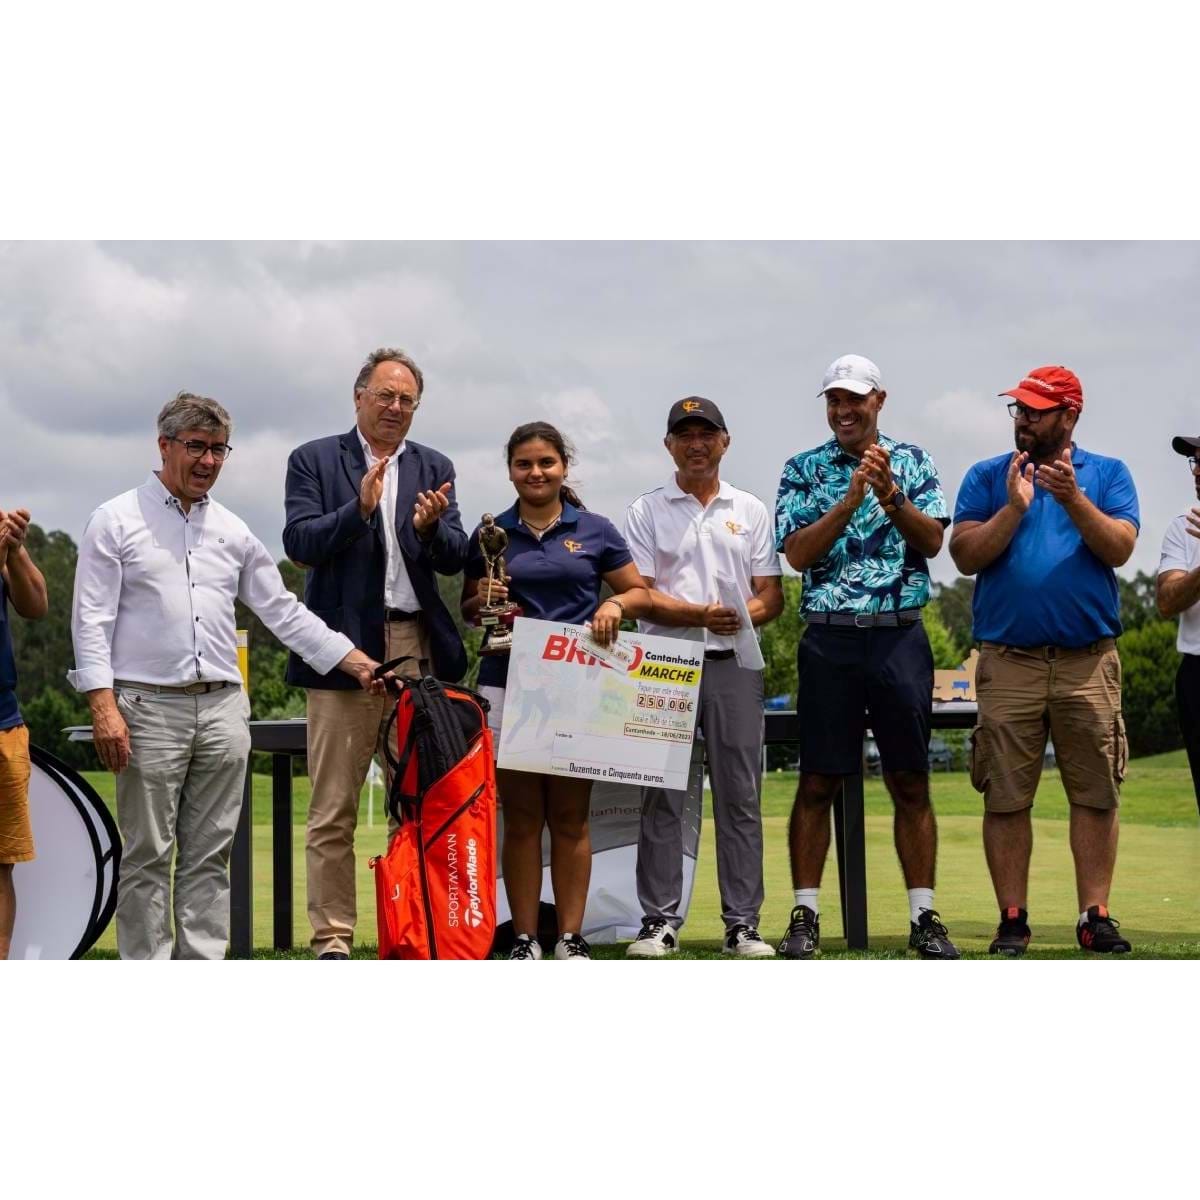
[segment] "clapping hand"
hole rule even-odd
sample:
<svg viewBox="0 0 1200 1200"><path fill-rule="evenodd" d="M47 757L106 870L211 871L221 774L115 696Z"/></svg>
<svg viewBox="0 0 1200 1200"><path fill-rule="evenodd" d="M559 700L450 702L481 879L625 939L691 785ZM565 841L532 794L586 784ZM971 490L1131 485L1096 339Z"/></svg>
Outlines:
<svg viewBox="0 0 1200 1200"><path fill-rule="evenodd" d="M1046 490L1062 505L1068 505L1080 495L1076 477L1071 459L1071 446L1064 448L1059 457L1039 469L1036 475L1036 484Z"/></svg>
<svg viewBox="0 0 1200 1200"><path fill-rule="evenodd" d="M385 473L391 457L385 455L366 471L360 484L359 503L360 514L364 520L369 520L379 504L383 493Z"/></svg>
<svg viewBox="0 0 1200 1200"><path fill-rule="evenodd" d="M1032 501L1034 492L1034 466L1029 460L1028 454L1018 451L1013 454L1007 474L1007 485L1008 503L1022 515L1027 511Z"/></svg>
<svg viewBox="0 0 1200 1200"><path fill-rule="evenodd" d="M887 449L877 444L873 444L865 450L859 468L866 473L867 480L877 499L882 504L888 500L896 489L890 466L890 455Z"/></svg>
<svg viewBox="0 0 1200 1200"><path fill-rule="evenodd" d="M418 492L413 515L414 530L420 535L428 534L450 505L449 494L452 484L448 481L435 490Z"/></svg>
<svg viewBox="0 0 1200 1200"><path fill-rule="evenodd" d="M847 494L843 501L852 516L862 503L870 486L870 475L865 465L860 465L852 474Z"/></svg>
<svg viewBox="0 0 1200 1200"><path fill-rule="evenodd" d="M1200 540L1200 506L1192 508L1187 515L1187 531L1189 535L1196 539Z"/></svg>

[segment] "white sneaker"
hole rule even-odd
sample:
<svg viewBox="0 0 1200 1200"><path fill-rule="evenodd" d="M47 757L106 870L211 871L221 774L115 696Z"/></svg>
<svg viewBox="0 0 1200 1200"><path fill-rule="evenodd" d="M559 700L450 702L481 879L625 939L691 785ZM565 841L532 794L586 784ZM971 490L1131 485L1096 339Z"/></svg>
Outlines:
<svg viewBox="0 0 1200 1200"><path fill-rule="evenodd" d="M555 947L554 956L556 960L582 961L591 960L590 948L582 936L568 931L562 935Z"/></svg>
<svg viewBox="0 0 1200 1200"><path fill-rule="evenodd" d="M742 957L763 957L774 956L775 950L762 939L756 928L742 924L729 929L724 940L723 953Z"/></svg>
<svg viewBox="0 0 1200 1200"><path fill-rule="evenodd" d="M541 947L537 941L526 934L519 934L516 938L513 948L508 956L509 960L540 960L544 956Z"/></svg>
<svg viewBox="0 0 1200 1200"><path fill-rule="evenodd" d="M663 918L647 918L643 918L641 929L635 940L628 945L625 957L636 958L662 957L674 953L678 948L677 934L668 921Z"/></svg>

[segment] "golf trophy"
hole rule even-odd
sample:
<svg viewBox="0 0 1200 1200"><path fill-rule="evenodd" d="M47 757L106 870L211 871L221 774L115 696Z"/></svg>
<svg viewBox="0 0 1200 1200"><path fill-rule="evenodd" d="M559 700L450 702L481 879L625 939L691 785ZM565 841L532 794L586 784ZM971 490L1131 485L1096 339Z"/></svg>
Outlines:
<svg viewBox="0 0 1200 1200"><path fill-rule="evenodd" d="M502 527L496 525L492 513L484 513L479 532L479 545L484 558L486 573L480 584L479 593L483 601L474 622L486 631L479 650L480 655L506 653L511 650L513 639L513 622L523 611L519 605L510 601L492 601L493 586L504 587L505 577L504 553L508 545L508 536Z"/></svg>

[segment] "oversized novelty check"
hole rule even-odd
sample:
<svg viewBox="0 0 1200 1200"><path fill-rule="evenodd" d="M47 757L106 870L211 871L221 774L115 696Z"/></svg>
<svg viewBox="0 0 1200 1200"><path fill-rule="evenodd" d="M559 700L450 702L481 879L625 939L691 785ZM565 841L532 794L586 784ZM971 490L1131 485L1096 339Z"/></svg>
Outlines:
<svg viewBox="0 0 1200 1200"><path fill-rule="evenodd" d="M519 618L515 621L498 760L499 767L612 782L682 789L687 787L703 660L704 642L622 632L616 644L605 649L592 642L586 626Z"/></svg>

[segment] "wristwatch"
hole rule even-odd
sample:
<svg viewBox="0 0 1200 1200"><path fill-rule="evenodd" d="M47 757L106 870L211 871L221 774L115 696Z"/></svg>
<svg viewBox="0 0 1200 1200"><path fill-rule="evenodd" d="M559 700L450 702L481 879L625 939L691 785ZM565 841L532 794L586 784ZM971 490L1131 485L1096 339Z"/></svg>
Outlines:
<svg viewBox="0 0 1200 1200"><path fill-rule="evenodd" d="M907 501L906 495L900 487L896 486L886 502L882 506L884 512L893 513L904 507Z"/></svg>

